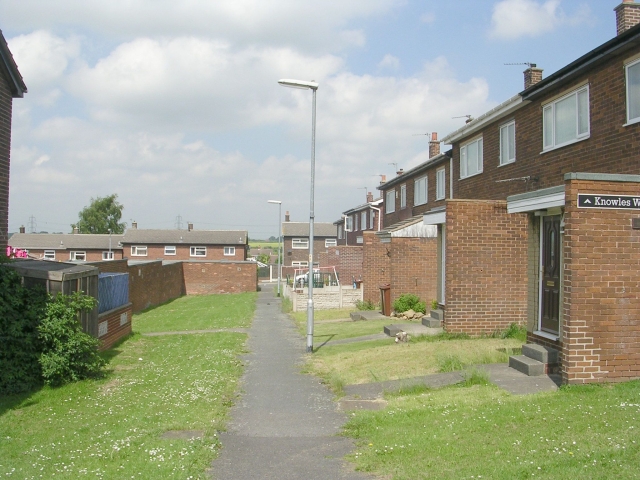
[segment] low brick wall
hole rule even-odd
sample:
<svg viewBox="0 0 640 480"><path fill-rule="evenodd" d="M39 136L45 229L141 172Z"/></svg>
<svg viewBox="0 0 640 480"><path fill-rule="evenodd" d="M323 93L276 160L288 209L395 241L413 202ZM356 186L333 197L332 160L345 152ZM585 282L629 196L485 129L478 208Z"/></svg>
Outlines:
<svg viewBox="0 0 640 480"><path fill-rule="evenodd" d="M376 303L380 303L380 285L391 283L391 243L381 243L380 238L372 231L363 233L364 240L363 255L363 292L364 300Z"/></svg>
<svg viewBox="0 0 640 480"><path fill-rule="evenodd" d="M257 263L248 261L240 261L234 262L216 261L210 262L194 261L183 263L183 268L185 291L186 295L194 295L228 293L255 292L258 286L257 271Z"/></svg>
<svg viewBox="0 0 640 480"><path fill-rule="evenodd" d="M107 350L121 339L131 333L132 329L132 304L129 303L122 306L100 314L98 318L98 337L101 342L99 350Z"/></svg>
<svg viewBox="0 0 640 480"><path fill-rule="evenodd" d="M183 264L179 262L163 265L161 260L147 263L130 265L128 269L130 281L130 300L133 305L133 312L135 313L155 305L159 305L175 298L182 296L185 292L183 270Z"/></svg>
<svg viewBox="0 0 640 480"><path fill-rule="evenodd" d="M363 289L354 289L350 286L346 287L334 287L314 288L313 293L314 310L324 310L346 308L355 308L357 301L362 301L363 297ZM305 288L300 291L293 290L290 286L287 286L284 293L287 297L291 298L293 311L303 311L307 309L308 295L308 290Z"/></svg>

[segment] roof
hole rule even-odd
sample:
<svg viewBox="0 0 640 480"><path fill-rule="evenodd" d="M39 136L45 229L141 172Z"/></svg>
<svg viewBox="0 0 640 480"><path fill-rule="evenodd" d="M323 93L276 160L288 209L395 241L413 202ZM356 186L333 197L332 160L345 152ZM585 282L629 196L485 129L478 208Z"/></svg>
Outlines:
<svg viewBox="0 0 640 480"><path fill-rule="evenodd" d="M122 244L177 244L184 243L190 245L247 245L248 234L246 230L181 230L143 229L131 228L126 231L122 240Z"/></svg>
<svg viewBox="0 0 640 480"><path fill-rule="evenodd" d="M446 160L450 159L452 155L452 149L432 157L419 165L388 181L376 187L379 190L384 190L388 188L404 182L408 178L421 173L436 165L441 163Z"/></svg>
<svg viewBox="0 0 640 480"><path fill-rule="evenodd" d="M0 29L0 68L3 72L8 80L11 91L14 98L21 98L27 92L27 88L10 51L4 36Z"/></svg>
<svg viewBox="0 0 640 480"><path fill-rule="evenodd" d="M309 222L283 222L282 227L283 235L291 237L293 236L308 237L309 235ZM314 237L337 237L337 227L332 223L314 222Z"/></svg>
<svg viewBox="0 0 640 480"><path fill-rule="evenodd" d="M437 237L437 226L425 225L423 221L424 214L419 214L398 222L376 233L376 235L383 237L425 238L433 238Z"/></svg>
<svg viewBox="0 0 640 480"><path fill-rule="evenodd" d="M377 206L381 204L383 200L381 196L380 198L377 199L358 206L350 209L343 212L344 215L348 215L359 211L366 210L372 207L372 206L377 208Z"/></svg>
<svg viewBox="0 0 640 480"><path fill-rule="evenodd" d="M116 250L120 248L119 243L123 240L123 235L95 234L49 234L15 233L9 238L8 244L13 248L32 249L63 250L74 249L94 249L105 250L109 248L109 239L111 236L111 246L112 250Z"/></svg>

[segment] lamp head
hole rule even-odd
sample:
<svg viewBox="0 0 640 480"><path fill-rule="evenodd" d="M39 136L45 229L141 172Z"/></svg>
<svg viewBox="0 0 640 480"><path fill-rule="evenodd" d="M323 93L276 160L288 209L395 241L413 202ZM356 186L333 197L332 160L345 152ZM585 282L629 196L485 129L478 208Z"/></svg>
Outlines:
<svg viewBox="0 0 640 480"><path fill-rule="evenodd" d="M280 204L283 202L276 200L268 200L268 203L275 204Z"/></svg>
<svg viewBox="0 0 640 480"><path fill-rule="evenodd" d="M278 81L280 85L293 88L306 89L317 90L319 86L318 82L290 79L282 79Z"/></svg>

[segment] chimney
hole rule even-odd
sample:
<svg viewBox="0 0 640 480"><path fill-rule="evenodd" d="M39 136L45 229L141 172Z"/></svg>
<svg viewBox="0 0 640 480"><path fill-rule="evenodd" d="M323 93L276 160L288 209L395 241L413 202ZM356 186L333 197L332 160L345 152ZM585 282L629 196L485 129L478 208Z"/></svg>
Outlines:
<svg viewBox="0 0 640 480"><path fill-rule="evenodd" d="M135 221L133 221L131 225L132 230L133 229L137 229L137 222Z"/></svg>
<svg viewBox="0 0 640 480"><path fill-rule="evenodd" d="M189 232L193 230L193 223L189 222L188 223L188 230Z"/></svg>
<svg viewBox="0 0 640 480"><path fill-rule="evenodd" d="M386 175L380 175L381 179L380 180L380 185L384 184L385 182L386 184Z"/></svg>
<svg viewBox="0 0 640 480"><path fill-rule="evenodd" d="M432 158L440 154L440 143L437 139L437 132L433 132L431 136L431 140L429 142L429 158Z"/></svg>
<svg viewBox="0 0 640 480"><path fill-rule="evenodd" d="M366 197L367 203L371 203L373 200L373 196L372 192L367 192L367 193Z"/></svg>
<svg viewBox="0 0 640 480"><path fill-rule="evenodd" d="M290 216L289 211L286 211L285 214L285 220L283 221L287 222L290 222Z"/></svg>
<svg viewBox="0 0 640 480"><path fill-rule="evenodd" d="M536 64L531 63L528 68L524 71L524 88L525 90L533 85L534 85L542 80L542 75L543 69L537 68Z"/></svg>
<svg viewBox="0 0 640 480"><path fill-rule="evenodd" d="M616 15L617 36L631 28L640 23L640 5L633 0L624 0L621 4L614 8Z"/></svg>
<svg viewBox="0 0 640 480"><path fill-rule="evenodd" d="M25 232L25 228L24 226L20 226L19 229L19 233L24 234Z"/></svg>
<svg viewBox="0 0 640 480"><path fill-rule="evenodd" d="M73 228L73 232L71 233L75 234L79 234L79 231L78 227L74 226Z"/></svg>
<svg viewBox="0 0 640 480"><path fill-rule="evenodd" d="M396 173L397 176L400 176L404 174L404 171L401 167Z"/></svg>

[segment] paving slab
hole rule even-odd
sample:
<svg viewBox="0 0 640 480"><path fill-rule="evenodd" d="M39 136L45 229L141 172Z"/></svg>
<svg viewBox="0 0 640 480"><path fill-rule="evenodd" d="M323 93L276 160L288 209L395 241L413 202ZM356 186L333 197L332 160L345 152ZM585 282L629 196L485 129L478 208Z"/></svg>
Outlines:
<svg viewBox="0 0 640 480"><path fill-rule="evenodd" d="M388 318L379 311L367 310L352 312L350 316L352 320L378 320Z"/></svg>
<svg viewBox="0 0 640 480"><path fill-rule="evenodd" d="M525 395L538 393L546 391L556 391L561 384L562 380L560 375L550 375L528 376L508 366L508 364L489 364L476 366L488 372L490 381L500 387L515 395Z"/></svg>
<svg viewBox="0 0 640 480"><path fill-rule="evenodd" d="M389 336L394 336L399 332L403 331L413 336L426 335L436 335L444 331L442 328L434 328L428 327L417 321L414 323L398 323L389 325L384 327L383 331Z"/></svg>

